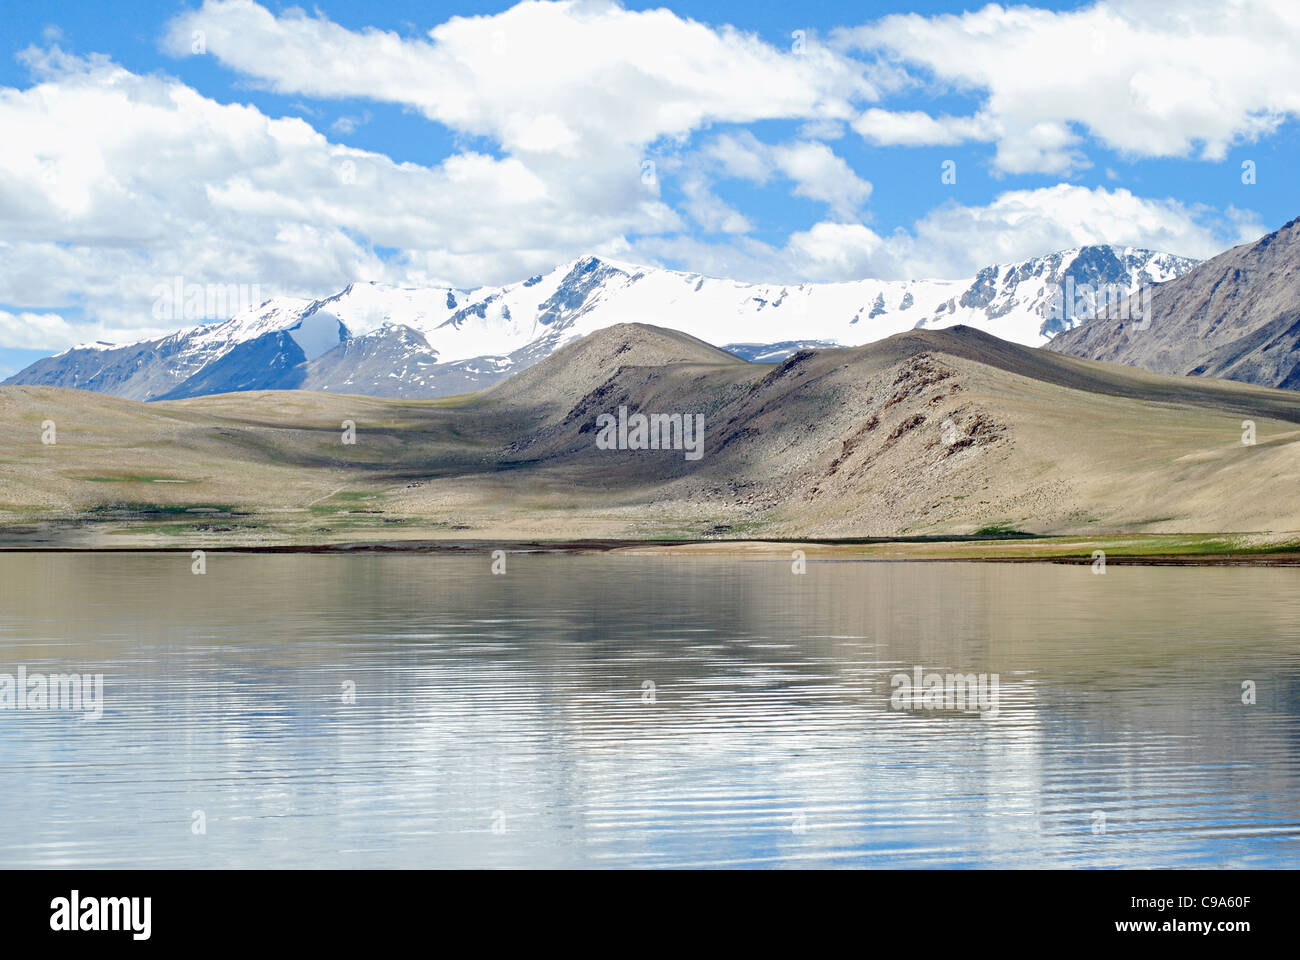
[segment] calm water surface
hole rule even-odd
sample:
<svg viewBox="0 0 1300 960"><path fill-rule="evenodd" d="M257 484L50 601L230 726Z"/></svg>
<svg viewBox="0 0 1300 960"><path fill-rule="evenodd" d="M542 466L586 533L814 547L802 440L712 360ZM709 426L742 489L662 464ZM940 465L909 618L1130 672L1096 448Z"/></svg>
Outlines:
<svg viewBox="0 0 1300 960"><path fill-rule="evenodd" d="M206 576L191 574L189 555L0 555L0 671L103 673L106 708L97 722L67 712L0 710L0 866L326 867L567 866L1163 867L1300 865L1300 570L1111 567L1099 577L1088 566L810 562L805 576L774 560L511 555L506 576L491 576L488 556L209 555ZM917 667L943 672L999 674L999 716L890 709L891 676ZM1242 682L1253 681L1257 703L1242 704Z"/></svg>

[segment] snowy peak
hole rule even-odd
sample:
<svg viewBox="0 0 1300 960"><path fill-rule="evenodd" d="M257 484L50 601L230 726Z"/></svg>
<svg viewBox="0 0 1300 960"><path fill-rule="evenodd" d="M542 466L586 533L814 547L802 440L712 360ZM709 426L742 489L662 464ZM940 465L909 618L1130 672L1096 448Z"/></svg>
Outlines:
<svg viewBox="0 0 1300 960"><path fill-rule="evenodd" d="M914 328L930 329L965 324L1008 340L1038 346L1092 314L1100 290L1117 287L1126 293L1185 274L1196 261L1163 253L1112 246L1086 246L1020 262L990 266L968 279L781 284L744 282L584 256L510 285L463 290L356 281L320 301L277 297L222 322L182 330L167 338L116 347L96 343L41 360L6 382L76 386L140 400L270 386L428 397L481 388L523 369L579 337L619 323L638 323L678 330L711 344L732 345L742 357L774 359L794 344L857 346Z"/></svg>
<svg viewBox="0 0 1300 960"><path fill-rule="evenodd" d="M1149 284L1165 282L1191 270L1197 260L1147 250L1106 245L1092 245L1059 252L1018 263L991 266L981 271L955 301L940 303L919 326L928 328L952 326L954 322L968 323L1006 339L1030 345L1041 345L1055 335L1090 317L1107 296L1128 295ZM960 310L969 312L958 321L953 320Z"/></svg>

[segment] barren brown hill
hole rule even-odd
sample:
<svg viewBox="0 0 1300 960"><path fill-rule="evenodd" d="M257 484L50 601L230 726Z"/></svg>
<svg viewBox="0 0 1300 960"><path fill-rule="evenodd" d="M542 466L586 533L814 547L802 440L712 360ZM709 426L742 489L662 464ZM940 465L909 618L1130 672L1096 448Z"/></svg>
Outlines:
<svg viewBox="0 0 1300 960"><path fill-rule="evenodd" d="M1149 316L1140 316L1135 306L1119 306L1051 340L1049 349L1086 358L1123 363L1162 373L1216 377L1300 390L1300 221L1299 217L1254 243L1236 247L1196 267L1183 276L1152 288Z"/></svg>
<svg viewBox="0 0 1300 960"><path fill-rule="evenodd" d="M753 537L812 538L965 534L1004 527L1044 534L1292 531L1300 529L1294 478L1300 470L1300 394L1225 381L1171 377L1009 344L968 328L909 333L860 348L799 353L780 365L746 363L687 337L641 324L604 329L485 394L434 401L385 400L294 391L233 394L167 403L143 404L58 388L0 387L0 414L11 427L0 444L0 537L11 543L308 543L441 538L512 539ZM704 417L703 456L690 461L681 449L598 449L596 419L622 407L634 413ZM57 444L40 443L44 420L57 422ZM1243 421L1252 421L1256 443L1243 444ZM344 420L355 423L356 443L345 443Z"/></svg>
<svg viewBox="0 0 1300 960"><path fill-rule="evenodd" d="M658 366L677 363L687 363L711 366L747 366L745 360L683 332L637 323L617 325L597 331L564 347L540 363L481 393L483 399L505 404L524 404L537 409L568 402L594 388L625 366Z"/></svg>

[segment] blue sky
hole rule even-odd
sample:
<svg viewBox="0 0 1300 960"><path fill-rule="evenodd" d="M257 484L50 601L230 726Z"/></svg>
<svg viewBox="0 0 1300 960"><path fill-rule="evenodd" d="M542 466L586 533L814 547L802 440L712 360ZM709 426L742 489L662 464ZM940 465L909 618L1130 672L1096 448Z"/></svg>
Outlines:
<svg viewBox="0 0 1300 960"><path fill-rule="evenodd" d="M354 279L470 286L510 282L587 252L737 278L788 281L968 275L980 267L1094 241L1141 246L1202 258L1273 229L1295 216L1300 21L1287 3L1255 0L1230 13L1202 3L1043 4L1009 9L952 4L622 3L316 3L308 14L288 4L212 0L202 5L171 2L6 4L0 67L0 374L83 339L125 340L167 332L169 323L151 312L155 287L179 275L191 283L254 283L267 295L325 296Z"/></svg>

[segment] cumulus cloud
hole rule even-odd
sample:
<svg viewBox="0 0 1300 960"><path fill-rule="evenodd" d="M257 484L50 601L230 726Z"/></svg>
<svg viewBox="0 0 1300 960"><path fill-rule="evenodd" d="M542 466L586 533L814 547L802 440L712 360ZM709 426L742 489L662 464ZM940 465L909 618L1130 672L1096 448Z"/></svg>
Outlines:
<svg viewBox="0 0 1300 960"><path fill-rule="evenodd" d="M858 176L846 162L824 143L812 140L798 140L775 145L764 144L748 131L718 136L700 152L711 173L725 177L741 179L765 186L777 173L793 182L792 194L827 204L833 213L843 219L854 217L871 194L872 185Z"/></svg>
<svg viewBox="0 0 1300 960"><path fill-rule="evenodd" d="M682 180L681 188L685 199L684 206L694 221L707 233L718 233L743 234L751 232L754 228L752 221L731 205L725 202L712 191L706 177L697 173L689 173Z"/></svg>
<svg viewBox="0 0 1300 960"><path fill-rule="evenodd" d="M794 194L825 203L835 212L844 217L852 217L870 195L872 188L870 183L858 177L845 161L822 142L797 142L774 147L771 152L773 161L778 169L795 183Z"/></svg>
<svg viewBox="0 0 1300 960"><path fill-rule="evenodd" d="M354 133L360 127L369 122L371 116L367 112L358 116L346 115L338 117L330 126L330 131L337 134L346 136Z"/></svg>
<svg viewBox="0 0 1300 960"><path fill-rule="evenodd" d="M1142 198L1125 189L1089 188L1061 183L1052 187L1004 192L987 206L942 205L918 220L909 236L897 245L906 270L916 275L938 275L964 265L963 275L987 264L1021 260L1050 251L1098 243L1147 248L1202 259L1211 257L1230 245L1254 240L1267 231L1255 218L1231 210L1227 215L1172 199Z"/></svg>
<svg viewBox="0 0 1300 960"><path fill-rule="evenodd" d="M430 119L466 133L491 137L509 152L576 155L578 151L642 146L663 137L681 137L711 122L743 123L776 118L848 119L856 112L851 101L876 97L864 66L819 44L797 55L730 27L715 28L681 17L667 9L632 11L602 0L525 2L494 16L455 17L429 31L427 41L375 29L352 31L324 18L292 9L278 16L250 0L207 0L200 9L178 15L167 28L166 47L178 57L193 53L197 36L205 53L276 91L317 97L362 98L411 105Z"/></svg>
<svg viewBox="0 0 1300 960"><path fill-rule="evenodd" d="M13 313L0 309L0 343L6 347L24 349L57 350L72 346L83 340L84 327L77 327L58 314L29 312Z"/></svg>
<svg viewBox="0 0 1300 960"><path fill-rule="evenodd" d="M117 343L165 336L174 330L155 326L133 324L125 327L95 320L71 320L56 312L26 311L12 312L0 309L0 348L57 352L80 344L98 341Z"/></svg>
<svg viewBox="0 0 1300 960"><path fill-rule="evenodd" d="M693 241L669 237L645 239L637 251L667 260L691 262L698 269L743 279L794 282L805 280L840 281L869 277L887 279L965 278L987 265L1020 261L1050 252L1091 244L1105 243L1164 251L1201 259L1220 253L1226 246L1255 240L1267 231L1252 215L1232 209L1223 214L1170 199L1144 199L1128 191L1060 184L1053 187L1003 192L987 205L946 204L933 209L906 228L882 236L865 225L824 221L790 235L782 246L751 241L731 246L707 248Z"/></svg>
<svg viewBox="0 0 1300 960"><path fill-rule="evenodd" d="M1209 160L1221 160L1233 144L1250 141L1274 130L1285 117L1300 115L1300 7L1291 0L1238 0L1229 4L1202 0L1172 5L1162 0L1117 0L1065 12L996 4L958 15L895 15L836 34L841 48L871 55L910 71L916 81L983 98L982 111L968 119L867 110L853 125L864 135L885 143L953 143L960 139L996 139L996 168L1009 173L1062 173L1086 164L1080 128L1112 148L1137 157L1197 156Z"/></svg>
<svg viewBox="0 0 1300 960"><path fill-rule="evenodd" d="M852 121L851 127L865 138L880 146L954 145L969 140L992 140L991 123L987 118L942 116L934 117L923 111L890 111L878 108L871 108Z"/></svg>

